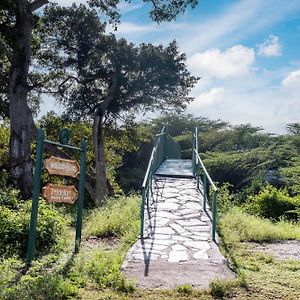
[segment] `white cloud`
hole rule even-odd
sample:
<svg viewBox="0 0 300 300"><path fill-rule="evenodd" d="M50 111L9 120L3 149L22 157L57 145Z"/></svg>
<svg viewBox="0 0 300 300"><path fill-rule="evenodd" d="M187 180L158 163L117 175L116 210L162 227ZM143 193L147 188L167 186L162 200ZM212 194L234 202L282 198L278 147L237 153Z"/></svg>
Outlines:
<svg viewBox="0 0 300 300"><path fill-rule="evenodd" d="M225 79L231 78L242 77L248 74L251 70L251 68L255 60L255 54L253 49L245 47L241 45L236 45L232 47L227 49L223 52L218 49L211 49L204 52L199 52L191 56L188 60L188 65L190 69L194 74L199 75L207 75L213 77Z"/></svg>
<svg viewBox="0 0 300 300"><path fill-rule="evenodd" d="M275 56L281 56L281 53L282 47L279 41L279 37L278 37L274 35L270 35L263 43L258 45L258 54L262 56L270 57Z"/></svg>
<svg viewBox="0 0 300 300"><path fill-rule="evenodd" d="M70 0L56 0L54 1L49 1L52 2L57 3L62 6L70 6L74 3L78 4L76 5L82 4L86 4L87 0L76 0L78 1Z"/></svg>
<svg viewBox="0 0 300 300"><path fill-rule="evenodd" d="M120 34L122 36L132 36L132 35L136 37L136 35L149 34L147 33L153 32L158 30L156 25L153 23L143 25L139 25L131 22L123 22L117 27L117 31L114 31L114 27L112 27L109 23L107 26L107 30L108 32L112 32L116 34Z"/></svg>
<svg viewBox="0 0 300 300"><path fill-rule="evenodd" d="M213 88L207 92L200 93L192 103L190 106L190 109L197 109L211 106L215 105L223 100L224 90L224 88L220 87L216 88Z"/></svg>
<svg viewBox="0 0 300 300"><path fill-rule="evenodd" d="M282 86L286 89L300 89L300 69L292 72L286 77L282 80Z"/></svg>

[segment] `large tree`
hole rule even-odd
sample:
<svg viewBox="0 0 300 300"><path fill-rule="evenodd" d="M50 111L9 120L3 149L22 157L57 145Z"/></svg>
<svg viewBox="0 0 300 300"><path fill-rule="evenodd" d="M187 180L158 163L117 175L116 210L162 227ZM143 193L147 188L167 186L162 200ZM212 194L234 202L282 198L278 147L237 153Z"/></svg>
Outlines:
<svg viewBox="0 0 300 300"><path fill-rule="evenodd" d="M185 63L186 57L180 53L175 41L166 47L149 44L142 44L137 47L123 39L117 40L113 34L106 35L104 25L100 22L96 11L89 9L82 5L78 7L74 5L70 8L53 7L45 11L44 28L48 28L44 36L42 59L42 67L48 69L48 85L49 91L54 93L58 99L66 105L67 109L66 115L74 120L90 118L93 122L93 135L95 159L96 181L95 197L97 203L102 202L107 192L106 167L104 149L104 123L116 119L120 120L126 115L139 112L143 113L147 111L174 109L179 110L185 107L192 99L189 95L190 90L198 79L188 73Z"/></svg>
<svg viewBox="0 0 300 300"><path fill-rule="evenodd" d="M32 54L32 34L36 18L36 12L50 1L47 0L1 0L0 5L0 46L5 44L10 46L10 51L8 55L1 55L0 77L5 78L6 67L10 69L9 81L3 81L0 92L2 96L0 100L0 107L2 115L10 117L10 150L11 172L12 178L14 185L20 189L23 197L27 198L31 195L32 175L31 148L31 140L36 134L32 112L28 104L28 94L33 87L28 83L29 70ZM185 0L181 1L175 0L145 0L153 4L150 14L151 18L156 21L170 20L176 17L177 14L184 11L188 5L193 7L197 4L197 0ZM119 0L90 0L88 2L91 7L96 7L109 16L112 22L117 23L120 17L117 7ZM6 90L8 95L4 96Z"/></svg>

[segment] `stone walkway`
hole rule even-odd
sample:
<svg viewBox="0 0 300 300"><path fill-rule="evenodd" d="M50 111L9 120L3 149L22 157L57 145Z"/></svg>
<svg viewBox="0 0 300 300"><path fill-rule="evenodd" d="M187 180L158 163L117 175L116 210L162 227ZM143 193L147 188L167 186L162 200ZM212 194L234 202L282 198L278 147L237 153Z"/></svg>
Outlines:
<svg viewBox="0 0 300 300"><path fill-rule="evenodd" d="M211 239L211 222L210 218L203 210L202 202L203 198L196 187L196 181L193 179L181 179L161 177L157 177L153 182L153 194L148 207L145 207L145 220L144 239L139 239L133 246L128 253L123 267L123 271L126 276L136 281L139 287L152 288L173 288L179 285L186 284L190 284L195 287L208 287L210 281L217 278L234 277L233 273L228 269L226 261L216 245Z"/></svg>

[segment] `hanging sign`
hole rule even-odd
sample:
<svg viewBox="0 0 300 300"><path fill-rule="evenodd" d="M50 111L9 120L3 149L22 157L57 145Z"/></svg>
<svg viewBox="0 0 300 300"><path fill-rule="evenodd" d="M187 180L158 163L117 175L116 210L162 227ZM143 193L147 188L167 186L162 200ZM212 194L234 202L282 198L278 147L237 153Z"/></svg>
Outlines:
<svg viewBox="0 0 300 300"><path fill-rule="evenodd" d="M77 177L80 171L80 167L77 161L73 160L65 159L53 156L49 157L51 158L45 160L45 167L49 173L50 175L54 175L69 176L75 178Z"/></svg>
<svg viewBox="0 0 300 300"><path fill-rule="evenodd" d="M69 186L65 186L52 184L47 184L42 190L42 195L47 201L52 202L60 202L73 204L76 200L78 197L78 193L74 185Z"/></svg>

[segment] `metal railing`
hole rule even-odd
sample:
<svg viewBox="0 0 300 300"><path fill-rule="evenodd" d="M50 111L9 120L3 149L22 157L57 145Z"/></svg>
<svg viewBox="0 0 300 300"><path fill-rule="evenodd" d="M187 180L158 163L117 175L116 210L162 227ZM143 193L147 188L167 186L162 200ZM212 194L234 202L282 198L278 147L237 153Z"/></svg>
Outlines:
<svg viewBox="0 0 300 300"><path fill-rule="evenodd" d="M156 135L156 141L152 151L143 182L142 187L141 215L140 237L143 238L144 227L144 223L145 205L149 208L149 200L152 193L152 182L153 176L156 171L164 160L168 158L174 158L181 159L180 148L177 142L173 140L173 139L167 132L166 126L164 126L159 134Z"/></svg>
<svg viewBox="0 0 300 300"><path fill-rule="evenodd" d="M203 184L203 207L206 212L207 203L210 199L209 198L210 185L213 190L212 213L212 240L216 242L216 229L217 207L217 188L212 180L203 163L198 152L198 133L196 128L193 134L193 138L192 142L193 144L192 159L193 171L194 175L197 179L197 187L200 191L199 187L200 183L200 177Z"/></svg>

